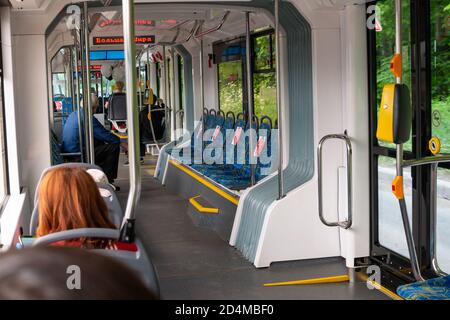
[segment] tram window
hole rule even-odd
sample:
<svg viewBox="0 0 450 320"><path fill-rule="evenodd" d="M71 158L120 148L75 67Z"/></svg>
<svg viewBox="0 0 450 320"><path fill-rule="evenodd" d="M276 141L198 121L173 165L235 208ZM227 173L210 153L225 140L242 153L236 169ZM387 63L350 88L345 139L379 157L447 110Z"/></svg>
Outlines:
<svg viewBox="0 0 450 320"><path fill-rule="evenodd" d="M379 0L377 4L379 15L378 17L381 28L376 34L376 55L377 77L377 105L379 106L381 102L381 96L384 85L396 81L390 71L390 64L395 52L395 9L394 11L395 2L391 0ZM410 5L409 1L402 1L402 39L403 67L403 82L408 85L411 91L411 42ZM406 151L412 151L412 141L411 139L403 146ZM380 145L384 147L395 148L395 144L389 144L380 142Z"/></svg>
<svg viewBox="0 0 450 320"><path fill-rule="evenodd" d="M234 112L235 114L239 113L243 111L243 84L242 63L240 59L236 61L231 61L220 63L218 66L219 88L219 97L220 109L226 113L230 111Z"/></svg>
<svg viewBox="0 0 450 320"><path fill-rule="evenodd" d="M378 161L378 240L380 245L396 252L408 258L409 256L406 239L404 232L402 220L398 202L396 198L392 194L391 185L393 180L396 175L396 164L395 159L387 157L379 156ZM412 224L412 178L410 169L404 171L405 193L405 197L408 210L409 220Z"/></svg>
<svg viewBox="0 0 450 320"><path fill-rule="evenodd" d="M254 94L254 108L255 115L259 117L268 116L274 120L277 118L276 82L275 44L273 32L268 34L256 35L253 42L254 52L254 74L253 78Z"/></svg>
<svg viewBox="0 0 450 320"><path fill-rule="evenodd" d="M450 153L450 80L449 76L450 72L450 4L448 0L435 0L430 1L431 23L431 45L432 53L431 57L432 89L432 125L433 135L439 137L442 143L441 149L443 153ZM437 220L436 247L437 261L440 268L444 271L450 273L450 239L449 235L450 215L450 170L442 168L438 170L437 197Z"/></svg>
<svg viewBox="0 0 450 320"><path fill-rule="evenodd" d="M54 73L53 76L53 97L56 98L61 98L66 97L66 92L67 94L66 87L66 78L65 73Z"/></svg>
<svg viewBox="0 0 450 320"><path fill-rule="evenodd" d="M3 87L3 69L1 63L1 48L0 51L0 206L4 206L5 198L8 193L8 184L7 169L6 165L7 161L6 144L5 130L4 107L4 103L3 96L4 98Z"/></svg>

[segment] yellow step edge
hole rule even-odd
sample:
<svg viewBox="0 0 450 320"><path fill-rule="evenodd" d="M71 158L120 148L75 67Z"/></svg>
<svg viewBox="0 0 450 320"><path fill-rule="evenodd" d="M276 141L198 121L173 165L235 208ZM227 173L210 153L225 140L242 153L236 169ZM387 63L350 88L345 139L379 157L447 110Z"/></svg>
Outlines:
<svg viewBox="0 0 450 320"><path fill-rule="evenodd" d="M216 186L212 183L201 177L192 171L186 168L182 165L173 160L169 160L170 165L171 164L182 171L190 176L205 186L219 195L232 203L237 206L239 203L239 199L233 196L222 190Z"/></svg>
<svg viewBox="0 0 450 320"><path fill-rule="evenodd" d="M190 204L198 211L201 213L215 214L219 214L219 209L217 208L208 208L201 205L197 200L201 196L197 196L189 199Z"/></svg>
<svg viewBox="0 0 450 320"><path fill-rule="evenodd" d="M270 283L264 284L265 287L282 286L303 285L317 284L334 283L349 282L349 276L347 275L339 275L337 276L327 277L302 280L292 281L286 282Z"/></svg>
<svg viewBox="0 0 450 320"><path fill-rule="evenodd" d="M367 276L364 276L365 281L366 281L369 283L376 289L387 296L394 300L400 301L405 300L405 299L395 293L378 283L372 280L369 280Z"/></svg>

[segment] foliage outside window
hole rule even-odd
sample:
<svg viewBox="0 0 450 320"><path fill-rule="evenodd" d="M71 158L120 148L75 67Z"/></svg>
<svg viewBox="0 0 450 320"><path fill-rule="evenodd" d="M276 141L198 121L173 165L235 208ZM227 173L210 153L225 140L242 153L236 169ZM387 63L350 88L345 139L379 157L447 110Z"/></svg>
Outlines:
<svg viewBox="0 0 450 320"><path fill-rule="evenodd" d="M432 83L432 106L433 134L441 139L442 145L441 149L443 153L450 153L450 0L430 0L431 14L431 49L432 53L431 57Z"/></svg>
<svg viewBox="0 0 450 320"><path fill-rule="evenodd" d="M274 123L277 118L276 79L275 46L273 33L268 33L270 34L254 37L254 74L253 78L254 94L254 114L260 118L264 116L270 117Z"/></svg>
<svg viewBox="0 0 450 320"><path fill-rule="evenodd" d="M219 83L219 93L220 109L226 113L230 111L234 112L236 115L243 111L243 86L242 67L242 63L240 59L236 61L231 61L222 63L218 65Z"/></svg>

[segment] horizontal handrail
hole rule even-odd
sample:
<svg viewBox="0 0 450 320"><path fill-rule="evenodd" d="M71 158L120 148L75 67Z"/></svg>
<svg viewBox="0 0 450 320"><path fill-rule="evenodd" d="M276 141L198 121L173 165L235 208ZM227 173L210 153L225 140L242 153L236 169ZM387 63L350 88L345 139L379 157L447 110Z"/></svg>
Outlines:
<svg viewBox="0 0 450 320"><path fill-rule="evenodd" d="M418 159L410 160L403 161L402 166L404 168L413 167L432 164L436 164L450 162L450 155L440 155L438 156L434 156L426 157Z"/></svg>

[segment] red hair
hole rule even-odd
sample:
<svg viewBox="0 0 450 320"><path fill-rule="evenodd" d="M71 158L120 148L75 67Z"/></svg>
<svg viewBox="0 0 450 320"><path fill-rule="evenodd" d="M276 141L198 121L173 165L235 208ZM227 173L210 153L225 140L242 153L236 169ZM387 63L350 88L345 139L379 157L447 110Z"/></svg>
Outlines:
<svg viewBox="0 0 450 320"><path fill-rule="evenodd" d="M116 229L116 226L110 221L108 209L102 197L94 180L85 170L77 168L59 168L49 172L43 179L39 189L39 223L36 236L41 237L53 233L74 229L87 228L107 228ZM80 242L82 247L91 248L105 248L109 246L111 241L97 239L80 239L72 242Z"/></svg>

